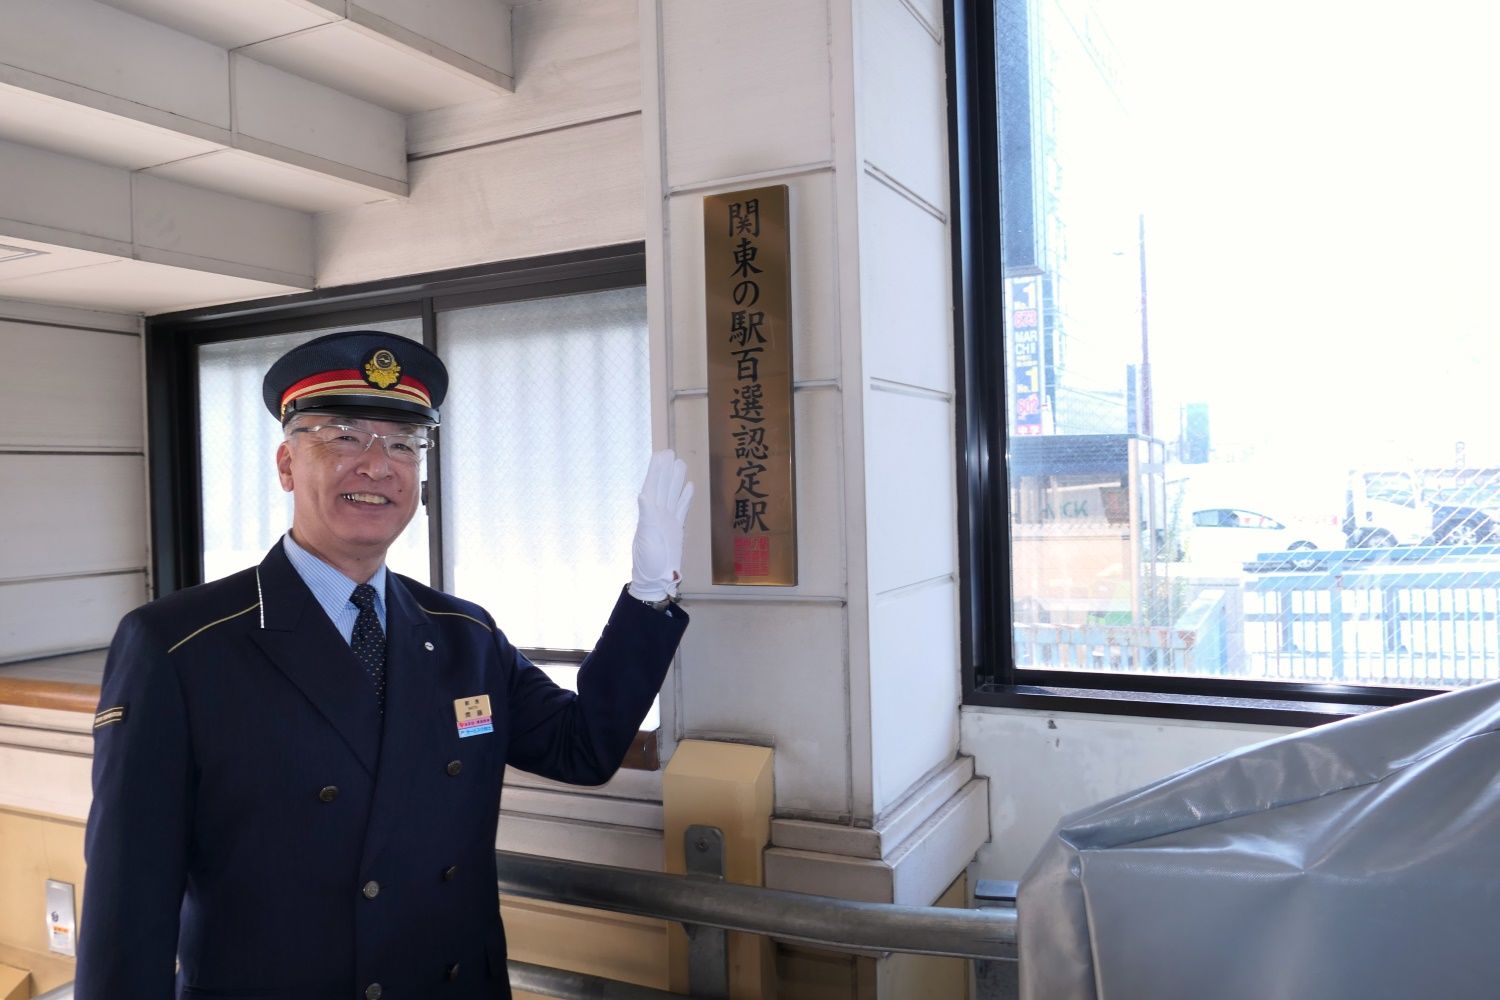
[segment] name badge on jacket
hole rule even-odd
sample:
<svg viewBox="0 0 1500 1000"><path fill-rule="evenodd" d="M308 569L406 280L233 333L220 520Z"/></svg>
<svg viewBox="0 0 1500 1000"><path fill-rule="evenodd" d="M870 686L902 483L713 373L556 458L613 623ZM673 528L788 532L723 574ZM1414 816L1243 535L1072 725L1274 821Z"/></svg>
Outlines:
<svg viewBox="0 0 1500 1000"><path fill-rule="evenodd" d="M489 695L479 695L454 700L458 737L465 738L494 732L490 700Z"/></svg>

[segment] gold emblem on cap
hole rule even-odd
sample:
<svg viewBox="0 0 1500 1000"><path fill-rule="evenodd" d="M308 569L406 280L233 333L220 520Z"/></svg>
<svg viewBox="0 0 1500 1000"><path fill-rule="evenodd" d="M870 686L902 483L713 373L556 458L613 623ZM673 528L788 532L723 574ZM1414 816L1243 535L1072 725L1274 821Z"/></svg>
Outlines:
<svg viewBox="0 0 1500 1000"><path fill-rule="evenodd" d="M386 348L375 352L364 367L367 381L381 389L388 389L399 380L401 369L392 352Z"/></svg>

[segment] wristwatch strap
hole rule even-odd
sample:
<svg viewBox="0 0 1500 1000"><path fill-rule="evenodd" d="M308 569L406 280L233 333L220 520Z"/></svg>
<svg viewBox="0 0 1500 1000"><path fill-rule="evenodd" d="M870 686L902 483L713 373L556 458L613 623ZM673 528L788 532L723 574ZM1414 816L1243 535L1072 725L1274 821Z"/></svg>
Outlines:
<svg viewBox="0 0 1500 1000"><path fill-rule="evenodd" d="M641 603L656 611L662 611L680 602L680 594L671 594L662 599L653 601L637 598Z"/></svg>

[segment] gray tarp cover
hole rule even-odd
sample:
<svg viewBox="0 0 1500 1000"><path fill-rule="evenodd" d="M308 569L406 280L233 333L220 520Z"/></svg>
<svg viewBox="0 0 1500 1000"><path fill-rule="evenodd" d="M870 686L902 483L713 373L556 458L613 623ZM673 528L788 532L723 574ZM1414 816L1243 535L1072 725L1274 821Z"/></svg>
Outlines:
<svg viewBox="0 0 1500 1000"><path fill-rule="evenodd" d="M1020 974L1023 1000L1246 1000L1368 998L1500 999L1500 684L1491 683L1305 731L1223 756L1065 818L1025 875L1018 898Z"/></svg>

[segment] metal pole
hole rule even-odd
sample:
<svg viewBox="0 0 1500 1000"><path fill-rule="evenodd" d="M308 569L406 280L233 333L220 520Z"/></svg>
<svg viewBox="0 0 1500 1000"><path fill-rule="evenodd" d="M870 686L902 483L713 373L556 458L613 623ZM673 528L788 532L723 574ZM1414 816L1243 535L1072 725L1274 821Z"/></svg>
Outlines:
<svg viewBox="0 0 1500 1000"><path fill-rule="evenodd" d="M683 1000L682 995L533 964L509 961L507 965L510 985L515 990L520 990L542 996L572 1000L579 998L593 998L597 1000Z"/></svg>
<svg viewBox="0 0 1500 1000"><path fill-rule="evenodd" d="M683 927L689 939L689 990L695 996L701 996L709 1000L729 1000L729 965L727 951L727 931L720 927L684 922ZM724 882L725 861L723 835L719 828L703 825L690 825L684 832L685 865L688 877L720 884Z"/></svg>
<svg viewBox="0 0 1500 1000"><path fill-rule="evenodd" d="M1015 959L1017 918L1014 909L975 910L868 903L703 880L497 851L497 879L500 892L629 914L716 926L829 949L881 952L889 951L960 958Z"/></svg>
<svg viewBox="0 0 1500 1000"><path fill-rule="evenodd" d="M1154 436L1154 413L1152 377L1149 350L1149 335L1146 244L1144 212L1138 215L1138 251L1140 278L1141 356L1139 384L1142 435L1148 439Z"/></svg>

